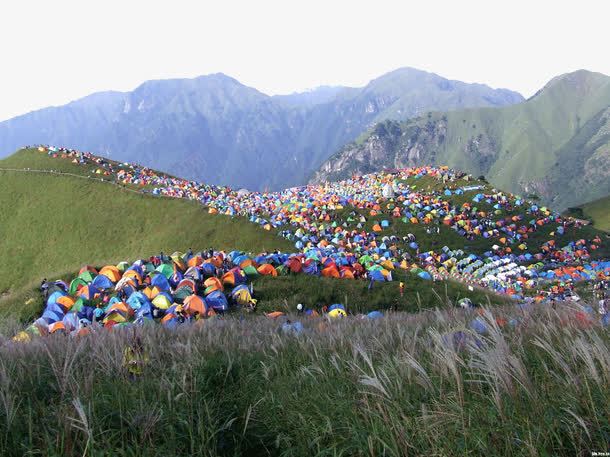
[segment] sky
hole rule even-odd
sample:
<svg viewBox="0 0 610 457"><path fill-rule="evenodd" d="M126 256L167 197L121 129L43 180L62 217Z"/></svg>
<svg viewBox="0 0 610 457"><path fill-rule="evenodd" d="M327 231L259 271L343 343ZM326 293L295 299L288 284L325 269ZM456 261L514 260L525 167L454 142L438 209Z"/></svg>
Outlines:
<svg viewBox="0 0 610 457"><path fill-rule="evenodd" d="M185 77L221 72L270 95L300 91L322 85L360 86L389 71L406 66L434 72L448 78L517 90L528 98L554 76L582 68L610 75L605 0L526 0L497 1L491 0L373 0L311 0L303 1L281 0L214 1L96 0L21 0L0 3L0 57L2 61L0 81L0 120L52 105L60 105L97 91L110 90L130 91L146 80Z"/></svg>

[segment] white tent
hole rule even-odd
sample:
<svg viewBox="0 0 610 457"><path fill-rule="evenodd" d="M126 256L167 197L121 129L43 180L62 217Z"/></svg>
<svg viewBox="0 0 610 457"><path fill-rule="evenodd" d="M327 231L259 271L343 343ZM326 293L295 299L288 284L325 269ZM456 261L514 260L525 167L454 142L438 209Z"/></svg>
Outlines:
<svg viewBox="0 0 610 457"><path fill-rule="evenodd" d="M395 194L394 190L391 184L390 183L386 183L383 188L382 190L382 194L384 198L394 198Z"/></svg>

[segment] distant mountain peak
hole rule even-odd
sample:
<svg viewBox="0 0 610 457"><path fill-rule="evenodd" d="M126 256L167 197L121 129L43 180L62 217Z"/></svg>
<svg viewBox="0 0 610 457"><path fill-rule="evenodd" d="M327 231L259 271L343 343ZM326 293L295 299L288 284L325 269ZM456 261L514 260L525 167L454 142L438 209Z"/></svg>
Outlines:
<svg viewBox="0 0 610 457"><path fill-rule="evenodd" d="M544 93L555 89L562 86L571 88L581 92L588 92L603 84L610 84L610 77L604 74L583 69L580 69L575 71L562 74L553 78L531 97L530 100Z"/></svg>
<svg viewBox="0 0 610 457"><path fill-rule="evenodd" d="M337 86L322 86L300 93L271 97L223 73L214 73L197 77L147 81L130 92L115 94L102 93L79 100L66 106L41 110L0 124L0 156L8 154L24 144L41 143L63 145L83 150L108 152L115 159L137 162L175 174L208 182L252 189L280 189L304 183L309 174L344 144L355 139L377 121L385 119L403 120L427 112L486 106L502 106L520 101L520 96L478 85L450 81L432 73L405 67L377 78L362 89Z"/></svg>

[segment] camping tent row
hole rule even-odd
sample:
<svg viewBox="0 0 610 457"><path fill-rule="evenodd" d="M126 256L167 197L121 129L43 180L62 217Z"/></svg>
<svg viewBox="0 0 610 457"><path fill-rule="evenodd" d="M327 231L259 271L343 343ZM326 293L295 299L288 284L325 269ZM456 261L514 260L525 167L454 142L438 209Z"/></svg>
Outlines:
<svg viewBox="0 0 610 457"><path fill-rule="evenodd" d="M277 193L235 192L226 187L209 186L159 174L147 168L126 164L117 165L86 153L49 148L48 152L55 157L66 156L99 166L115 174L120 182L155 186L153 193L181 198L196 199L208 207L210 212L231 215L245 215L266 230L287 226L293 227L282 232L302 253L311 248L328 249L334 245L337 249L352 253L357 257L371 256L375 262L381 258L396 263L400 252L383 242L378 245L376 237L392 224L379 216L379 223L374 225L372 233L351 231L337 220L333 212L349 206L369 210L370 215L400 217L407 223L430 223L436 219L451 227L462 236L472 235L497 239L492 252L485 253L486 257L510 254L513 244L520 255L512 260L521 263L543 260L547 257L561 261L588 257L587 246L576 245L561 249L554 239L544 244L541 253L527 253L527 236L534 228L557 223L555 231L560 236L564 231L564 221L546 208L532 205L526 211L534 216L527 224L520 215L500 217L504 209L525 205L525 201L494 190L490 193L477 193L471 201L477 205L487 204L490 208L485 212L468 202L456 207L445 199L452 191L428 194L417 192L405 183L405 178L429 176L440 179L444 177L453 178L454 172L445 168L418 167L399 170L395 173L375 173L321 186L311 186L289 189ZM469 266L466 261L450 255L429 253L419 257L425 266L437 261L436 266L454 273L458 271L468 276L477 273L476 266ZM419 245L412 241L408 246L415 250ZM455 193L461 194L463 190L458 189Z"/></svg>
<svg viewBox="0 0 610 457"><path fill-rule="evenodd" d="M175 252L171 257L171 261L157 265L150 261L139 260L131 264L122 262L115 266L109 265L98 270L89 266L83 267L76 278L68 284L61 281L55 282L50 290L43 314L29 330L35 332L64 330L71 331L80 330L95 321L110 326L153 320L158 320L165 326L174 326L190 318L203 319L228 311L231 306L253 307L256 303L248 283L259 276L274 276L292 274L304 274L327 277L352 279L366 273L373 281L390 281L394 264L386 260L378 264L369 256L358 259L352 255L342 255L311 248L307 253L261 255L252 257L236 250L228 254L217 252L211 259L205 259L201 253L190 256Z"/></svg>

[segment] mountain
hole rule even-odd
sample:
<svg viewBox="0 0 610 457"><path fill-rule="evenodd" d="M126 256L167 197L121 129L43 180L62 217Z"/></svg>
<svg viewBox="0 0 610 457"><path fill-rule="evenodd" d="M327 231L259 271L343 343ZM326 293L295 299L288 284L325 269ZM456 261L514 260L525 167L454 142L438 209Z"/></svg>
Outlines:
<svg viewBox="0 0 610 457"><path fill-rule="evenodd" d="M387 118L402 120L430 111L487 106L504 106L522 101L521 95L503 89L495 90L483 85L451 81L434 74L405 67L375 79L363 88L323 87L305 93L270 97L223 74L216 74L190 79L149 81L129 93L109 92L95 94L62 106L43 109L0 123L0 156L9 154L25 144L55 144L93 151L114 159L136 162L189 178L251 189L278 189L300 184L343 144L353 140L376 122Z"/></svg>
<svg viewBox="0 0 610 457"><path fill-rule="evenodd" d="M581 70L554 78L532 98L521 103L495 109L487 108L468 109L448 112L431 112L405 122L387 121L378 124L355 142L348 144L324 163L311 179L315 182L346 177L354 173L365 173L373 170L423 164L444 164L487 177L493 183L512 192L537 195L546 203L558 209L563 209L610 194L610 76Z"/></svg>
<svg viewBox="0 0 610 457"><path fill-rule="evenodd" d="M348 88L341 86L321 86L314 89L285 95L278 95L271 97L275 100L287 106L294 107L310 107L321 104L330 102L336 97L338 93L343 91Z"/></svg>

